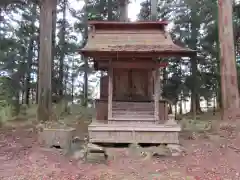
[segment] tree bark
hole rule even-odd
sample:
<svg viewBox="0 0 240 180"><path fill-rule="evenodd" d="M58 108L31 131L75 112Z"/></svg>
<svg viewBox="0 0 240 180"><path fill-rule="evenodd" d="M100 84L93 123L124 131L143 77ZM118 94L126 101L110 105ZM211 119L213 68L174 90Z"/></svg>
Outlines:
<svg viewBox="0 0 240 180"><path fill-rule="evenodd" d="M24 100L24 104L29 105L29 101L30 89L30 83L31 77L30 75L32 67L32 64L33 54L34 56L33 51L33 45L34 41L32 37L29 42L28 53L27 67L25 81L25 89L24 93L25 91L24 96L25 94Z"/></svg>
<svg viewBox="0 0 240 180"><path fill-rule="evenodd" d="M182 115L183 113L182 102L182 98L179 103L179 114Z"/></svg>
<svg viewBox="0 0 240 180"><path fill-rule="evenodd" d="M169 107L168 114L172 114L173 112L173 110L171 109L173 109L171 104L169 104Z"/></svg>
<svg viewBox="0 0 240 180"><path fill-rule="evenodd" d="M88 73L89 67L88 62L88 58L84 56L83 59L84 57L84 101L83 105L87 107L88 105Z"/></svg>
<svg viewBox="0 0 240 180"><path fill-rule="evenodd" d="M71 96L72 104L74 104L74 80L75 80L73 72L72 71L71 79L72 83L71 81ZM72 66L72 70L74 67L74 61L73 59Z"/></svg>
<svg viewBox="0 0 240 180"><path fill-rule="evenodd" d="M40 53L40 35L39 33L37 40L37 50L38 48L37 57L37 77L36 92L36 104L38 104L38 98L39 90L38 92L39 82L39 67Z"/></svg>
<svg viewBox="0 0 240 180"><path fill-rule="evenodd" d="M199 98L197 92L196 86L197 86L196 82L197 78L197 55L191 58L191 71L192 81L191 98L192 110L191 110L193 117L194 121L196 118L197 110L198 106L198 104L200 109ZM194 50L197 50L198 35L198 31L201 25L194 21L198 18L197 12L198 4L197 2L191 6L191 25L190 29L191 31L190 48Z"/></svg>
<svg viewBox="0 0 240 180"><path fill-rule="evenodd" d="M237 73L235 57L234 41L233 34L233 30L232 15L233 11L232 7L233 1L231 0L226 1L222 0L218 0L218 14L219 18L218 22L219 28L219 32L220 54L220 59L221 81L222 103L222 119L227 120L232 119L236 119L239 109L239 95L238 88Z"/></svg>
<svg viewBox="0 0 240 180"><path fill-rule="evenodd" d="M65 50L65 44L66 28L66 10L67 0L64 0L63 5L63 22L61 30L60 34L61 33L60 43L61 47L60 55L60 59L59 76L59 96L62 100L63 96L64 84L63 80L64 72L64 66Z"/></svg>
<svg viewBox="0 0 240 180"><path fill-rule="evenodd" d="M56 96L58 94L57 89L58 91L56 84L57 84L55 68L55 64L54 60L55 62L56 50L56 28L57 14L56 10L58 9L54 8L52 13L53 17L52 24L53 24L52 31L52 68L51 66L52 70L52 94L54 94Z"/></svg>
<svg viewBox="0 0 240 180"><path fill-rule="evenodd" d="M220 58L221 80L222 103L222 119L227 120L234 119L234 121L237 117L239 109L239 96L238 87L237 74L235 56L234 40L233 33L233 25L232 18L233 8L232 10L233 1L231 0L225 1L227 0L218 0L219 16L219 31L220 53Z"/></svg>
<svg viewBox="0 0 240 180"><path fill-rule="evenodd" d="M56 6L57 2L56 0L42 0L41 2L40 13L40 50L39 65L39 69L38 100L38 104L37 119L40 121L46 121L51 119L52 104L51 100L52 92L51 80L52 54L52 32L53 18L52 14L53 10Z"/></svg>
<svg viewBox="0 0 240 180"><path fill-rule="evenodd" d="M126 0L120 0L119 9L120 13L119 11L120 15L120 20L121 22L125 22L128 21L128 1Z"/></svg>
<svg viewBox="0 0 240 180"><path fill-rule="evenodd" d="M114 20L113 19L113 5L112 0L108 0L108 21Z"/></svg>
<svg viewBox="0 0 240 180"><path fill-rule="evenodd" d="M27 67L25 81L25 94L24 103L27 105L29 105L30 88L30 83L31 77L30 75L32 67L32 63L34 55L33 48L34 48L34 44L35 34L34 36L35 30L35 23L37 16L36 17L37 8L35 3L34 3L32 8L32 12L31 27L31 32L32 34L29 42L28 53Z"/></svg>
<svg viewBox="0 0 240 180"><path fill-rule="evenodd" d="M88 105L88 71L89 69L88 58L83 55L82 56L82 57L84 61L84 80L83 99L84 97L83 101L83 105L87 107ZM84 42L82 46L83 47L85 46L88 40L88 19L87 8L88 0L84 0L85 4L84 9L85 16L84 14L84 26L85 24L83 39L84 37Z"/></svg>
<svg viewBox="0 0 240 180"><path fill-rule="evenodd" d="M158 0L151 0L151 20L153 21L157 21L157 12Z"/></svg>

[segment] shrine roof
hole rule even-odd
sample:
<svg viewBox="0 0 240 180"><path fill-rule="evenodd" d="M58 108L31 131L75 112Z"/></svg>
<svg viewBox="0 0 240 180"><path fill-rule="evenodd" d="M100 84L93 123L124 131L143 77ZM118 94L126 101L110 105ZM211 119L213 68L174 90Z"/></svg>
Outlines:
<svg viewBox="0 0 240 180"><path fill-rule="evenodd" d="M131 56L135 57L142 56L150 57L183 56L188 56L195 55L196 51L187 48L181 47L173 43L170 34L164 30L164 26L168 24L165 22L120 22L98 21L90 21L89 23L92 27L88 34L88 40L86 45L80 52L87 56L95 58L98 57Z"/></svg>
<svg viewBox="0 0 240 180"><path fill-rule="evenodd" d="M169 23L166 21L152 21L144 22L146 21L131 22L127 22L109 21L90 21L87 23L91 26L93 26L97 29L132 29L163 29Z"/></svg>

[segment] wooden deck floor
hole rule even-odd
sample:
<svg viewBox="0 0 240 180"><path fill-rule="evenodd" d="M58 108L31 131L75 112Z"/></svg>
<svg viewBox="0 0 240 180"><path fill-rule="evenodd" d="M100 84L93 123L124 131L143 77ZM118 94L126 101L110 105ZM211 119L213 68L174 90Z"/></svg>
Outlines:
<svg viewBox="0 0 240 180"><path fill-rule="evenodd" d="M90 124L88 129L89 131L90 141L94 143L166 143L177 144L179 143L178 136L178 135L181 130L180 126L178 125L174 125L152 124L140 124L142 123L132 124L127 123L125 124L106 124L94 122Z"/></svg>

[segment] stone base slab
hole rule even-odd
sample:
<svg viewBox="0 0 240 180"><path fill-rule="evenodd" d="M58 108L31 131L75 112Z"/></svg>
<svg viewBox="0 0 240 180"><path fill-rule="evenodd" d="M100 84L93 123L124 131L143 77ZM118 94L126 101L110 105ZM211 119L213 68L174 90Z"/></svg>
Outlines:
<svg viewBox="0 0 240 180"><path fill-rule="evenodd" d="M39 140L47 147L60 146L60 148L64 149L68 149L67 150L71 148L72 141L74 137L75 133L75 129L73 128L59 129L43 128L42 132L39 133Z"/></svg>

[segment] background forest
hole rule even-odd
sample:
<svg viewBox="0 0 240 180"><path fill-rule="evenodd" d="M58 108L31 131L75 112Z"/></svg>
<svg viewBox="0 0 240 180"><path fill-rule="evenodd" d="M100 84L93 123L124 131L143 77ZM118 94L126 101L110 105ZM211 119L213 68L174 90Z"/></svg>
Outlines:
<svg viewBox="0 0 240 180"><path fill-rule="evenodd" d="M158 19L171 22L171 34L176 44L180 44L199 51L196 57L189 59L176 59L178 58L167 59L169 65L164 71L164 82L163 95L175 104L179 104L179 113L182 114L183 107L181 102L191 99L191 112L196 106L196 112L201 113L200 101L203 99L210 102L214 99L216 109L221 107L219 56L218 27L217 16L217 0L160 0L158 7ZM80 104L83 106L91 105L93 97L96 96L96 89L99 83L98 78L101 74L94 71L92 65L78 53L78 49L84 46L86 40L85 36L86 28L86 15L91 20L119 20L119 14L117 10L118 5L116 0L89 0L86 7L82 9L84 1L80 2L78 7L72 6L78 3L68 0L60 0L56 12L53 12L55 17L53 23L54 27L52 31L54 39L52 43L53 56L52 73L52 98L54 103L58 103L63 100L72 103ZM37 82L38 78L39 40L39 6L37 2L24 0L19 3L10 4L0 3L0 95L0 109L5 115L7 110L13 116L18 115L23 104L29 106L38 102ZM236 51L236 59L239 59L239 45L240 8L238 4L234 4L234 27ZM150 20L150 0L141 1L141 8L137 20L146 21ZM238 64L238 73L240 76L240 68Z"/></svg>

